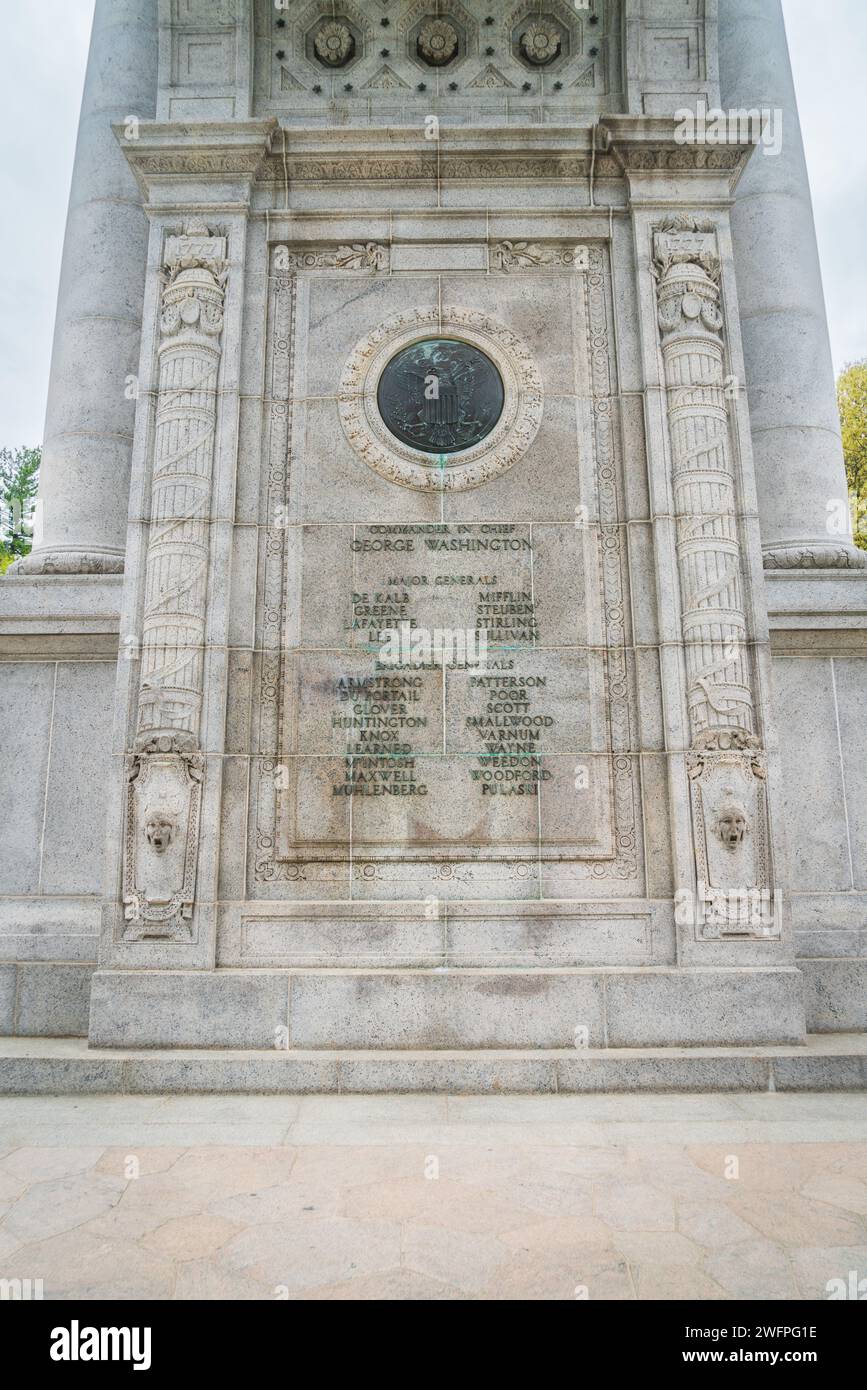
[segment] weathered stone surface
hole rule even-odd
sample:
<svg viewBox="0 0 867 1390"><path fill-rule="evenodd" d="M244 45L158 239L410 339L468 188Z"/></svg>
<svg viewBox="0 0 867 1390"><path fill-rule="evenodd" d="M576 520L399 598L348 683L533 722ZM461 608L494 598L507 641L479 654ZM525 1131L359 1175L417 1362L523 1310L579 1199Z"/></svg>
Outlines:
<svg viewBox="0 0 867 1390"><path fill-rule="evenodd" d="M0 674L18 753L0 773L9 826L0 865L0 1025L29 1036L81 1033L100 929L88 1037L117 1056L33 1052L0 1060L9 1089L117 1085L126 1091L601 1090L860 1086L864 1063L857 1049L797 1053L808 1023L820 1032L864 1027L866 581L846 528L830 536L827 503L845 495L814 236L779 0L631 16L614 0L590 18L570 6L488 15L480 0L396 10L386 34L374 0L277 24L267 3L167 6L158 37L152 0L99 0L75 170L54 353L42 487L47 533L29 561L0 585ZM644 1245L636 1284L616 1243L599 1249L593 1277L616 1297L669 1285L685 1247L663 1240ZM779 105L790 133L774 160L733 112L712 141L683 116L718 103ZM235 1263L189 1272L189 1289L255 1289L278 1255L238 1239ZM466 1248L461 1287L484 1294L502 1250ZM438 1238L422 1236L416 1279L440 1285ZM391 1231L365 1278L393 1277ZM701 1286L708 1297L736 1280L726 1264ZM521 1287L520 1257L508 1257L501 1287ZM352 1273L335 1261L327 1287L345 1292ZM774 1264L752 1249L746 1283Z"/></svg>
<svg viewBox="0 0 867 1390"><path fill-rule="evenodd" d="M0 1039L0 1093L8 1095L99 1095L107 1093L160 1096L202 1093L295 1094L340 1092L367 1095L380 1092L453 1094L616 1093L619 1111L628 1092L676 1092L859 1091L867 1087L867 1061L863 1034L809 1037L805 1047L657 1048L618 1050L412 1050L277 1051L162 1049L96 1051L72 1040Z"/></svg>
<svg viewBox="0 0 867 1390"><path fill-rule="evenodd" d="M90 1040L94 1046L120 1047L141 1045L219 1047L236 1046L268 1049L281 1045L281 1030L286 1030L288 975L279 972L188 975L182 972L117 973L96 972L92 988Z"/></svg>
<svg viewBox="0 0 867 1390"><path fill-rule="evenodd" d="M810 959L798 962L805 984L805 1004L808 1028L814 1032L867 1031L867 959L845 960Z"/></svg>
<svg viewBox="0 0 867 1390"><path fill-rule="evenodd" d="M725 1045L800 1041L804 1039L802 985L797 969L776 971L707 971L611 974L606 983L606 1014L609 1045L613 1047L675 1045L687 1046L716 1040Z"/></svg>
<svg viewBox="0 0 867 1390"><path fill-rule="evenodd" d="M590 976L479 972L453 974L439 973L298 975L292 977L290 1008L290 1036L293 1047L359 1048L558 1047L568 1045L580 1025L587 1029L590 1046L602 1041L602 982Z"/></svg>
<svg viewBox="0 0 867 1390"><path fill-rule="evenodd" d="M65 1037L86 1037L88 1030L90 991L93 967L86 965L35 962L18 964L17 1009L14 1032L22 1036Z"/></svg>

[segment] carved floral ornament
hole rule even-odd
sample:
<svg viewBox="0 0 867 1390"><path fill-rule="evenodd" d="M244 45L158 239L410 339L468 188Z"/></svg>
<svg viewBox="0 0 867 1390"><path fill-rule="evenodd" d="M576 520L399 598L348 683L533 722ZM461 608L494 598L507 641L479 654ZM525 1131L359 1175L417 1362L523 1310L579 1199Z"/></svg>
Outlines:
<svg viewBox="0 0 867 1390"><path fill-rule="evenodd" d="M527 60L537 66L544 66L554 61L559 55L561 51L562 36L559 27L550 20L542 19L532 22L520 36L520 47Z"/></svg>
<svg viewBox="0 0 867 1390"><path fill-rule="evenodd" d="M317 30L313 40L315 54L325 65L332 67L340 67L346 64L354 54L355 42L351 31L347 25L336 20L324 22Z"/></svg>
<svg viewBox="0 0 867 1390"><path fill-rule="evenodd" d="M377 474L398 485L429 492L463 490L481 485L513 467L529 448L541 423L543 404L541 375L527 345L500 322L476 311L454 307L411 311L384 322L358 344L347 361L338 390L338 407L345 435L358 456ZM476 445L441 459L405 444L390 431L380 413L378 395L380 379L393 358L403 349L433 337L451 338L475 346L494 364L503 382L504 406L495 427Z"/></svg>
<svg viewBox="0 0 867 1390"><path fill-rule="evenodd" d="M430 19L422 27L418 35L417 46L419 54L431 66L443 66L452 60L458 52L459 36L453 25L444 19Z"/></svg>
<svg viewBox="0 0 867 1390"><path fill-rule="evenodd" d="M273 258L273 268L276 272L295 273L299 271L329 269L359 271L387 271L389 264L389 251L387 246L371 242L327 247L311 247L282 245L275 248Z"/></svg>

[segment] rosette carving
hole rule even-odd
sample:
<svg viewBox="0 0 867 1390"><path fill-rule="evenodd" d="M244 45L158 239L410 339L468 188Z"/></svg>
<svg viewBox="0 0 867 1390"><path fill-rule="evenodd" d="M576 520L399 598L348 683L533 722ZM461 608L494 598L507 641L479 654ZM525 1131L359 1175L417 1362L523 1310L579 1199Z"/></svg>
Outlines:
<svg viewBox="0 0 867 1390"><path fill-rule="evenodd" d="M537 66L542 66L551 63L560 55L562 44L562 36L558 27L551 22L541 19L531 23L520 37L521 50L528 61Z"/></svg>
<svg viewBox="0 0 867 1390"><path fill-rule="evenodd" d="M332 67L343 67L354 54L355 40L349 27L336 19L325 23L316 31L313 42L316 55L326 65Z"/></svg>
<svg viewBox="0 0 867 1390"><path fill-rule="evenodd" d="M459 36L453 25L444 19L431 19L423 25L418 35L417 46L419 54L425 62L433 66L443 66L452 60L458 52L459 44Z"/></svg>

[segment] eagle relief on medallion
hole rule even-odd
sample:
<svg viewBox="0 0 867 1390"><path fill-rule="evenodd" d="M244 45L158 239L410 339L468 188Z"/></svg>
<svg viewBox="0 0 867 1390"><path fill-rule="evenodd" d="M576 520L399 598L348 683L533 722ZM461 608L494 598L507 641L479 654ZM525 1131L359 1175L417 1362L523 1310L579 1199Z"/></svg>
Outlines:
<svg viewBox="0 0 867 1390"><path fill-rule="evenodd" d="M472 447L490 434L501 416L505 399L502 379L495 365L480 349L466 342L439 338L420 341L402 349L385 367L378 386L378 405L383 421L398 439L416 449L434 454L451 454Z"/></svg>

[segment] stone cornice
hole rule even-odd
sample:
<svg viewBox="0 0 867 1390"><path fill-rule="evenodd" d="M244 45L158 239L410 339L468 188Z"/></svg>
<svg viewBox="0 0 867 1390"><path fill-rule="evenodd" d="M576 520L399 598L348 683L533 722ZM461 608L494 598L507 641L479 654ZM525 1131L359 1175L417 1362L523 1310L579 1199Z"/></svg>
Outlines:
<svg viewBox="0 0 867 1390"><path fill-rule="evenodd" d="M718 130L723 139L684 140L680 123L673 118L626 115L605 117L600 123L601 146L616 162L622 173L633 185L648 176L666 175L670 177L715 177L726 182L729 194L733 192L755 148L755 142L741 139L737 122L731 120Z"/></svg>
<svg viewBox="0 0 867 1390"><path fill-rule="evenodd" d="M354 183L460 180L487 181L579 182L587 179L636 181L647 175L714 177L722 182L727 195L733 189L754 147L735 139L723 144L680 142L673 119L635 116L612 116L595 128L555 126L517 130L505 127L441 127L438 140L426 140L418 128L282 128L276 119L249 122L177 123L141 122L130 139L123 124L115 125L115 133L143 189L149 196L152 188L194 179L199 182Z"/></svg>
<svg viewBox="0 0 867 1390"><path fill-rule="evenodd" d="M280 128L276 117L261 121L189 123L141 122L134 127L134 133L130 138L126 123L115 123L113 130L145 196L149 197L154 186L193 180L223 184L227 181L253 183L259 174Z"/></svg>

